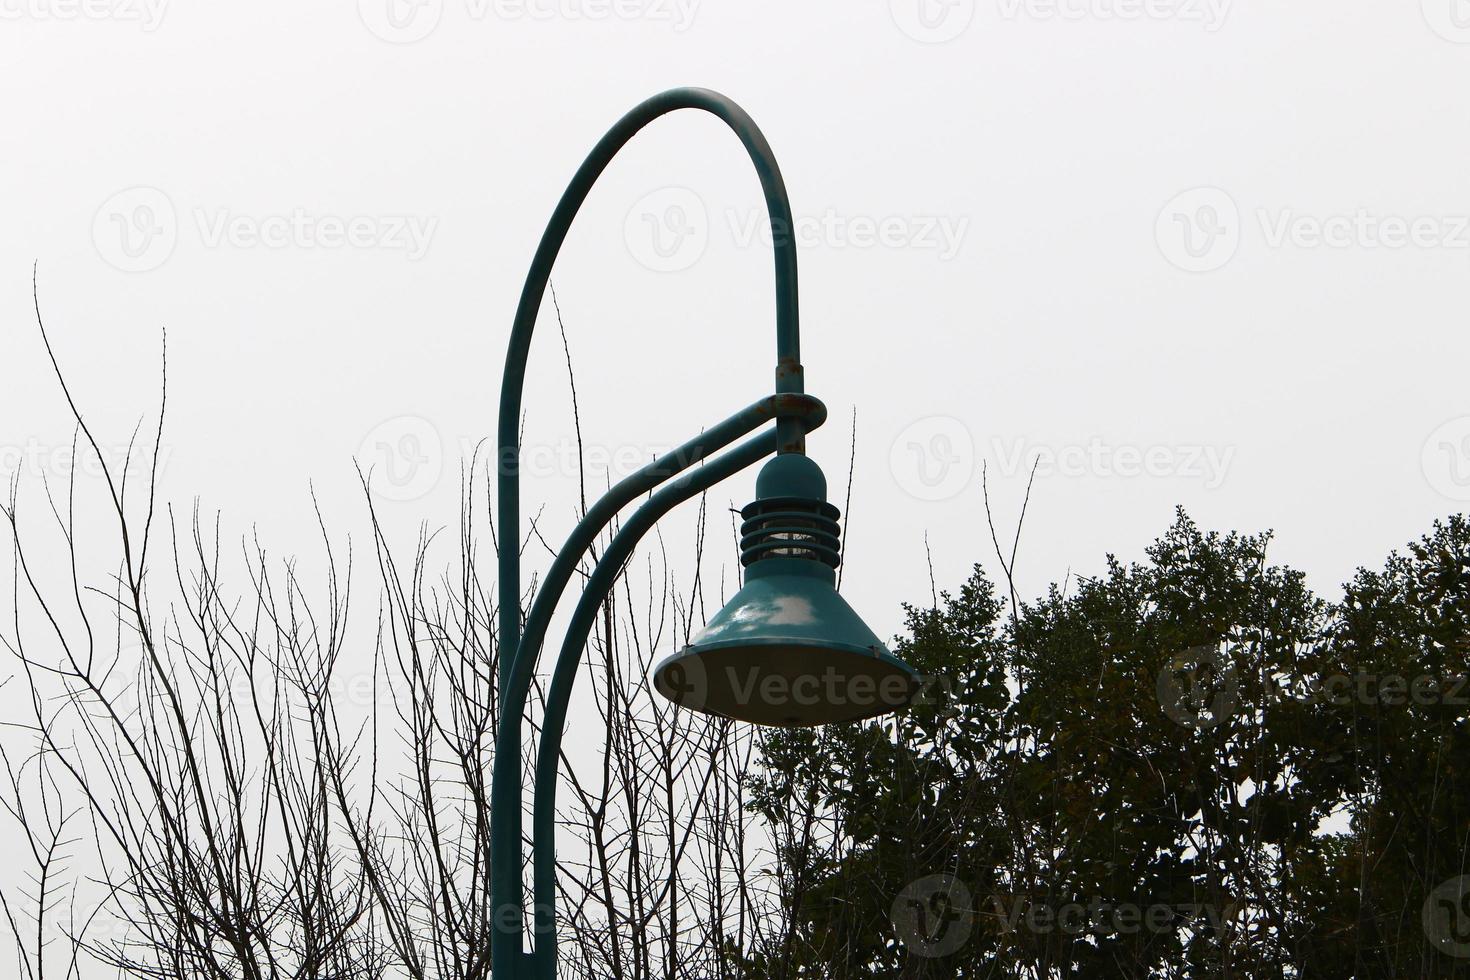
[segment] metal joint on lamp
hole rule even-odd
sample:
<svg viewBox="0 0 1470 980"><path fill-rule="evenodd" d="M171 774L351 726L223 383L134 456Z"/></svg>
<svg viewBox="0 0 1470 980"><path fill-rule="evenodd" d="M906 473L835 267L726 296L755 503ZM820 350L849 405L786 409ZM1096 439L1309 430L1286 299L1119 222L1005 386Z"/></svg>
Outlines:
<svg viewBox="0 0 1470 980"><path fill-rule="evenodd" d="M819 466L803 454L788 452L769 461L758 476L756 500L742 509L741 560L746 569L745 584L685 649L661 662L654 672L655 689L677 704L710 714L775 727L807 727L867 719L909 706L919 689L918 674L891 653L836 590L836 569L840 563L839 510L826 500L826 480Z"/></svg>

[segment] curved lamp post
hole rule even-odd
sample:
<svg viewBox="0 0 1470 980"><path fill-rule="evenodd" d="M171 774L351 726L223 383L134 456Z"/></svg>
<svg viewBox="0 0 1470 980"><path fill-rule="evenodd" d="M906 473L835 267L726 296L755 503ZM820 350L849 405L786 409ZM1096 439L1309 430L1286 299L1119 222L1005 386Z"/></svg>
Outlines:
<svg viewBox="0 0 1470 980"><path fill-rule="evenodd" d="M838 510L826 501L826 484L818 465L805 456L805 435L825 422L826 409L805 393L800 359L796 254L789 200L772 150L750 117L730 99L706 89L674 89L647 100L623 117L599 142L573 177L542 236L519 300L504 368L498 430L500 714L491 792L492 974L495 980L554 980L556 967L554 821L559 752L573 683L595 616L640 538L671 508L774 453L757 480L757 500L743 509L741 552L746 584L690 645L655 668L654 687L682 706L733 719L791 727L857 720L897 710L910 702L918 688L915 672L889 653L834 589L839 558ZM588 512L556 555L522 625L520 615L518 432L526 361L534 325L554 262L573 219L600 173L629 139L654 119L682 107L704 110L723 120L742 141L763 187L775 248L777 357L775 391L616 484ZM536 664L553 611L588 548L621 509L646 494L649 498L623 523L589 577L575 608L552 675L535 772L533 824L533 952L525 954L522 867L522 723ZM710 457L763 426L765 430L719 456Z"/></svg>

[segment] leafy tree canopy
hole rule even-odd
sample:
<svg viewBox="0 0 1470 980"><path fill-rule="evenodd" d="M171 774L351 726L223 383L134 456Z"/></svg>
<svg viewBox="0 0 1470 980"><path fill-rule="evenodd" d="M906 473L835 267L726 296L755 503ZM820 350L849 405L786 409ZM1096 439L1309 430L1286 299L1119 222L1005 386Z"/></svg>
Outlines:
<svg viewBox="0 0 1470 980"><path fill-rule="evenodd" d="M897 720L767 736L761 771L750 780L750 804L772 831L786 925L779 941L740 956L739 970L756 977L1470 977L1470 877L1461 885L1470 830L1470 683L1470 521L1454 516L1375 570L1361 569L1335 602L1311 594L1301 573L1269 562L1270 536L1205 533L1182 512L1138 563L1109 558L1104 575L1054 587L1036 602L1008 604L978 565L967 582L928 607L910 606L898 653L930 677L925 702Z"/></svg>

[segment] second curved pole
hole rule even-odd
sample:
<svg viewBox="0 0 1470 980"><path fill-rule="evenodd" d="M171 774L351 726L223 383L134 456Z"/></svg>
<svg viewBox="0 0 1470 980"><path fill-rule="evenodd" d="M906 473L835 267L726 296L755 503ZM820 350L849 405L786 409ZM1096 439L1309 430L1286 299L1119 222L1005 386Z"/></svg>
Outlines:
<svg viewBox="0 0 1470 980"><path fill-rule="evenodd" d="M566 630L545 704L534 782L533 839L534 883L533 887L535 980L556 980L555 909L556 905L555 818L560 756L570 699L587 640L598 613L638 543L660 518L677 506L778 451L778 432L767 430L717 458L687 472L651 496L619 528L585 584ZM799 419L804 434L825 423L826 409L812 398L809 411Z"/></svg>
<svg viewBox="0 0 1470 980"><path fill-rule="evenodd" d="M524 714L533 680L537 656L556 606L586 552L621 509L741 437L768 423L786 421L800 428L801 417L812 413L815 400L803 395L773 395L756 402L616 484L591 506L556 554L532 602L520 640L521 650L499 688L499 716L491 778L490 811L490 870L492 929L491 958L494 980L515 979L517 965L528 961L520 946L524 942L522 866L522 812L521 739Z"/></svg>
<svg viewBox="0 0 1470 980"><path fill-rule="evenodd" d="M497 735L496 759L509 761L514 774L514 793L509 773L501 775L491 793L501 804L492 806L492 851L499 856L492 871L492 908L495 942L492 949L492 971L496 980L512 980L521 962L523 888L519 871L523 820L520 804L521 711L524 699L515 697L517 674L524 678L532 672L541 639L522 645L520 613L519 521L519 431L522 398L530 341L554 264L574 218L595 182L616 154L641 129L667 113L686 108L705 110L725 122L741 141L757 172L765 197L774 246L777 352L775 387L777 394L802 394L804 385L800 356L797 262L789 200L773 151L751 117L728 97L703 88L672 89L648 100L628 112L598 143L571 180L543 233L520 295L504 367L499 410L497 453L500 542L499 597L499 690L521 705L502 703L501 731ZM781 415L777 420L777 452L804 452L804 429L798 420ZM548 597L554 605L564 582ZM523 653L528 663L517 669Z"/></svg>

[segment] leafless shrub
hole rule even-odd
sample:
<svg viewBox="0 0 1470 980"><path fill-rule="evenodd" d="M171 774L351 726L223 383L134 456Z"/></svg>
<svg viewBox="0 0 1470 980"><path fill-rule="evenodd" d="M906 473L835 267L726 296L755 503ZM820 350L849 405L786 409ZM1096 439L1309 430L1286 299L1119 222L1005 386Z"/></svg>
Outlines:
<svg viewBox="0 0 1470 980"><path fill-rule="evenodd" d="M109 469L53 355L52 364L75 418L78 443L103 463L101 487L70 477L64 487L42 486L51 532L38 529L14 484L3 512L12 537L11 612L0 640L13 660L28 714L7 729L0 801L19 828L27 879L0 893L0 909L16 940L21 977L86 976L89 969L136 977L217 978L348 977L481 978L490 974L489 778L498 713L495 590L481 575L501 547L485 506L489 476L478 457L466 463L452 557L441 572L441 535L422 530L408 549L389 539L363 476L377 582L375 607L365 611L352 548L339 546L318 510L322 580L303 584L294 561L273 558L253 536L236 551L222 544L221 520L156 504L156 470L133 500L128 495L133 450L119 473ZM742 777L756 749L750 737L652 698L647 678L653 657L697 628L706 608L703 578L681 586L661 540L626 567L589 643L582 679L603 745L563 759L560 828L562 974L577 977L730 977L727 954L765 929L770 897L754 889L763 846L745 809ZM82 510L97 502L106 504L113 571L100 577L84 559ZM151 444L155 459L165 414L161 405ZM696 570L705 564L702 504ZM59 540L63 577L49 576Z"/></svg>

